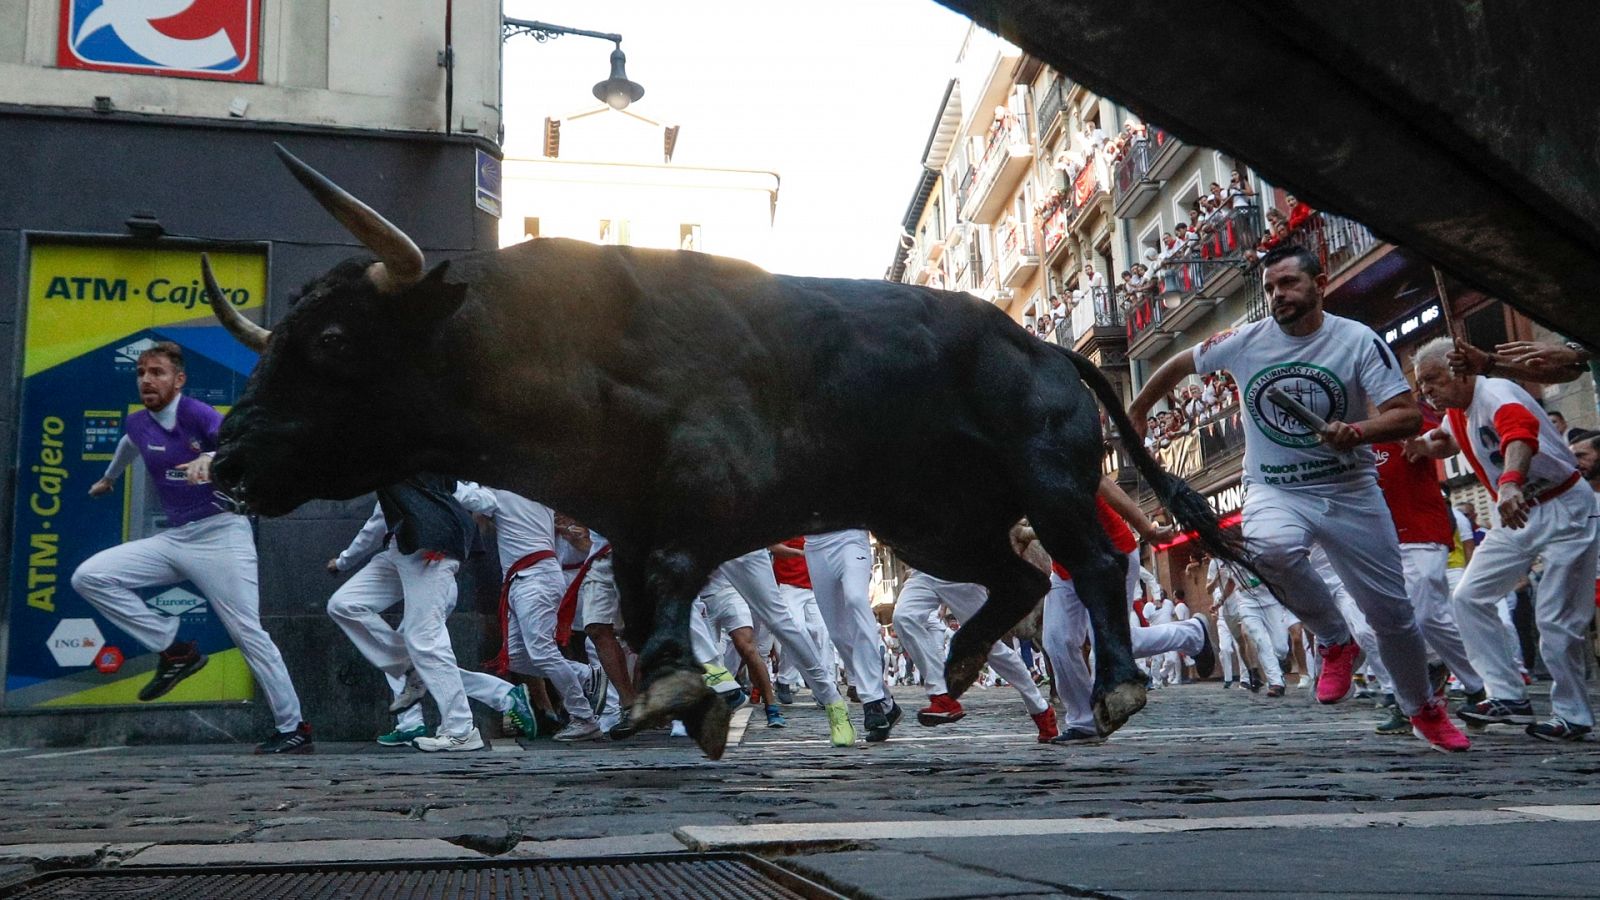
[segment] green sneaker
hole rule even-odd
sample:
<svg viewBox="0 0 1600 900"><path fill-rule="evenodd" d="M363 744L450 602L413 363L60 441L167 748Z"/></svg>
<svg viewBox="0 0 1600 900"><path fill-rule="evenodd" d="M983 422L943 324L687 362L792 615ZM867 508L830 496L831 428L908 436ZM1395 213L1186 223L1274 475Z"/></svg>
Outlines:
<svg viewBox="0 0 1600 900"><path fill-rule="evenodd" d="M398 728L377 738L377 743L382 746L389 747L410 746L415 739L428 735L425 725L410 729L402 729Z"/></svg>
<svg viewBox="0 0 1600 900"><path fill-rule="evenodd" d="M827 705L826 709L830 727L830 740L833 746L840 747L849 747L854 745L856 734L850 719L848 707L844 700L839 700Z"/></svg>
<svg viewBox="0 0 1600 900"><path fill-rule="evenodd" d="M527 686L523 684L517 684L508 695L511 705L505 712L522 736L531 739L538 737L538 722L532 708Z"/></svg>
<svg viewBox="0 0 1600 900"><path fill-rule="evenodd" d="M737 709L747 701L747 695L733 674L723 666L713 663L701 664L705 672L704 683L721 697L730 709Z"/></svg>

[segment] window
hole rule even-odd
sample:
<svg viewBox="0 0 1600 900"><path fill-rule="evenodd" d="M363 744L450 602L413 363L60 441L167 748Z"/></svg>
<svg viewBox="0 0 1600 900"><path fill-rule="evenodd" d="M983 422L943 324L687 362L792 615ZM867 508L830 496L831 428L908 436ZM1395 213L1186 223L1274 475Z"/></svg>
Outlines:
<svg viewBox="0 0 1600 900"><path fill-rule="evenodd" d="M616 220L608 219L601 219L599 225L598 242L604 244L629 245L631 241L629 225L629 220L623 219Z"/></svg>
<svg viewBox="0 0 1600 900"><path fill-rule="evenodd" d="M685 250L698 251L703 249L701 227L697 224L681 224L679 231L680 236L679 243L680 249Z"/></svg>
<svg viewBox="0 0 1600 900"><path fill-rule="evenodd" d="M524 217L524 239L531 239L540 237L540 217Z"/></svg>

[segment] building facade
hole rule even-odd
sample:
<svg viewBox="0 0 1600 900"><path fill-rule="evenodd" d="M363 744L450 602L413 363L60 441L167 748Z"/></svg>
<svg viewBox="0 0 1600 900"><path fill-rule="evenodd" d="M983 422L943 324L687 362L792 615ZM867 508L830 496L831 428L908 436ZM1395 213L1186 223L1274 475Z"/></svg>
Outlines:
<svg viewBox="0 0 1600 900"><path fill-rule="evenodd" d="M536 237L564 237L597 243L701 251L769 266L773 251L772 230L781 181L777 172L754 169L701 167L674 163L672 156L681 135L678 126L663 126L630 110L618 111L605 107L546 122L542 156L508 155L504 162L504 207L499 236L502 247Z"/></svg>
<svg viewBox="0 0 1600 900"><path fill-rule="evenodd" d="M965 291L998 306L1036 334L1085 354L1101 368L1128 401L1162 362L1220 331L1267 315L1257 259L1264 250L1281 243L1300 244L1316 253L1330 277L1327 311L1369 324L1406 364L1417 345L1446 333L1445 303L1467 338L1477 346L1551 336L1512 307L1448 280L1442 297L1431 266L1412 252L1384 241L1357 222L1313 209L1219 151L1192 146L974 27L957 59L956 74L940 104L887 279ZM1158 407L1148 446L1166 468L1188 480L1229 524L1237 522L1244 491L1240 482L1244 435L1235 386L1219 373L1202 373ZM1600 425L1592 377L1572 384L1531 390L1578 427ZM1453 502L1475 505L1487 520L1488 498L1460 457L1442 464L1439 475ZM1167 586L1176 585L1197 547L1184 536L1168 546L1147 549L1147 562ZM1102 468L1136 495L1151 515L1160 512L1112 433Z"/></svg>
<svg viewBox="0 0 1600 900"><path fill-rule="evenodd" d="M176 340L187 352L190 394L225 409L237 396L255 360L216 327L198 284L198 253L211 253L224 287L245 313L270 324L286 314L292 290L363 249L297 185L273 156L279 142L379 210L412 236L431 260L497 245L500 4L470 0L445 6L419 0L372 4L341 0L201 2L164 19L143 18L136 5L83 0L22 0L0 6L0 225L0 347L10 386L0 393L0 444L15 462L3 480L6 601L0 608L0 740L6 743L144 740L188 741L263 732L270 721L232 644L191 584L152 594L145 600L198 636L215 661L160 704L137 704L131 697L154 663L149 654L98 616L69 587L75 565L102 548L164 527L141 468L135 465L112 498L89 500L87 487L103 473L127 413L137 407L132 362L152 340ZM381 681L328 621L322 607L336 584L321 567L348 542L371 509L370 500L315 504L258 526L263 620L287 658L310 720L323 736L364 738L387 727ZM454 623L464 654L476 651L493 626L466 598ZM467 576L468 598L478 578L499 581L491 563Z"/></svg>

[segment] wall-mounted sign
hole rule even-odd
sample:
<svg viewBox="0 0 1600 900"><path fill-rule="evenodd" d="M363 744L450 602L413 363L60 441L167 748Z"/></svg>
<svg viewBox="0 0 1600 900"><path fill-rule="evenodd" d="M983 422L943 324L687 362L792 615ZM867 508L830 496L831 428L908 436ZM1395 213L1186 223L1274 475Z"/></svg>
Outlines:
<svg viewBox="0 0 1600 900"><path fill-rule="evenodd" d="M502 215L501 187L502 181L502 173L501 160L479 148L476 152L476 173L475 177L476 207L498 218Z"/></svg>
<svg viewBox="0 0 1600 900"><path fill-rule="evenodd" d="M1391 347L1399 344L1406 343L1416 334L1442 318L1442 308L1438 300L1434 300L1410 312L1397 321L1381 330L1384 339Z"/></svg>
<svg viewBox="0 0 1600 900"><path fill-rule="evenodd" d="M260 31L262 0L61 0L57 63L61 68L247 82L260 81Z"/></svg>
<svg viewBox="0 0 1600 900"><path fill-rule="evenodd" d="M187 376L186 395L226 410L241 391L256 358L218 325L199 283L199 251L44 243L30 247L18 430L12 559L8 601L4 704L7 709L132 704L156 663L155 656L74 592L70 577L79 564L100 550L159 532L167 524L141 462L130 467L113 494L91 499L87 488L103 475L121 437L126 414L139 407L134 373L140 353L158 341L173 341L184 350ZM197 587L185 582L140 592L146 603L160 614L181 619L184 639L197 640L212 662L156 703L248 700L254 693L253 679L225 629ZM267 285L264 254L210 250L209 254L223 290L246 316L258 316Z"/></svg>

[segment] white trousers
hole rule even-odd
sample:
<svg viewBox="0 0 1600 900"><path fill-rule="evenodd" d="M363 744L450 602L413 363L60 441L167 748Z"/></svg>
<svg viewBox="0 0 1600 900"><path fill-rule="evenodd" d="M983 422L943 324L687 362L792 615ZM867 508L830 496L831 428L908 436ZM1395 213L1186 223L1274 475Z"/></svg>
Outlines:
<svg viewBox="0 0 1600 900"><path fill-rule="evenodd" d="M792 614L816 649L821 666L830 684L834 683L833 675L836 670L836 652L821 616L812 590L791 585L779 584L779 595L790 608ZM781 680L788 684L794 685L802 683L802 676L795 662L795 657L779 642Z"/></svg>
<svg viewBox="0 0 1600 900"><path fill-rule="evenodd" d="M503 712L511 708L510 696L515 687L511 683L489 674L461 669L459 672L467 697L485 704L498 711ZM424 726L423 705L417 702L397 715L396 727L400 730L408 730ZM402 677L385 673L385 677L392 693L398 695L405 683Z"/></svg>
<svg viewBox="0 0 1600 900"><path fill-rule="evenodd" d="M871 610L869 593L872 565L869 537L865 530L850 530L807 537L805 548L806 560L818 608L831 639L863 703L882 700L887 697L880 630Z"/></svg>
<svg viewBox="0 0 1600 900"><path fill-rule="evenodd" d="M1553 712L1573 725L1594 725L1584 682L1587 629L1595 614L1594 593L1597 529L1595 494L1581 482L1557 497L1531 508L1527 526L1514 530L1503 526L1490 529L1470 560L1453 597L1456 617L1467 652L1490 697L1505 700L1524 700L1528 694L1512 657L1506 650L1503 628L1496 605L1527 571L1536 556L1544 557L1543 576L1536 589L1535 608L1541 656L1552 677L1551 698Z"/></svg>
<svg viewBox="0 0 1600 900"><path fill-rule="evenodd" d="M507 627L508 660L511 671L548 679L557 691L570 717L576 720L595 719L596 713L583 691L591 672L588 665L571 660L562 655L554 634L561 600L566 590L567 581L557 560L548 558L517 574L511 584L509 594L510 617Z"/></svg>
<svg viewBox="0 0 1600 900"><path fill-rule="evenodd" d="M1386 694L1394 692L1393 682L1382 660L1377 637L1360 608L1335 572L1323 546L1319 543L1312 548L1310 560L1334 599L1350 633L1364 654L1365 664L1377 681L1381 692Z"/></svg>
<svg viewBox="0 0 1600 900"><path fill-rule="evenodd" d="M979 585L951 582L917 571L906 580L896 601L893 622L903 648L925 676L928 696L949 693L944 678L944 659L941 654L942 628L935 630L931 617L942 604L963 623L976 614L987 599L987 589ZM992 645L988 658L989 665L996 675L1016 687L1030 715L1042 712L1049 707L1016 649L998 640Z"/></svg>
<svg viewBox="0 0 1600 900"><path fill-rule="evenodd" d="M1264 598L1256 592L1265 588L1237 590L1224 602L1223 615L1228 626L1238 629L1254 648L1258 666L1268 685L1284 685L1284 678L1279 660L1288 654L1287 630L1282 628L1271 613L1271 607L1278 605L1270 597Z"/></svg>
<svg viewBox="0 0 1600 900"><path fill-rule="evenodd" d="M1398 543L1390 514L1374 479L1366 482L1287 488L1250 484L1243 509L1243 531L1261 574L1282 591L1282 601L1324 645L1349 642L1352 635L1331 592L1308 558L1311 546L1321 543L1331 566L1376 636L1378 655L1393 680L1396 700L1404 713L1412 716L1431 700L1425 646L1406 592Z"/></svg>
<svg viewBox="0 0 1600 900"><path fill-rule="evenodd" d="M449 558L429 562L421 551L406 556L390 545L375 556L334 593L328 604L328 613L367 660L389 676L402 677L407 670L414 667L440 711L440 735L463 735L474 727L463 682L450 641L446 620L456 604L458 561ZM380 614L402 600L405 606L398 631L381 618Z"/></svg>
<svg viewBox="0 0 1600 900"><path fill-rule="evenodd" d="M1240 648L1233 636L1234 623L1228 621L1224 614L1224 620L1217 629L1216 655L1223 680L1227 682L1244 679L1241 676L1245 668Z"/></svg>
<svg viewBox="0 0 1600 900"><path fill-rule="evenodd" d="M247 518L229 513L220 513L152 536L105 549L84 561L72 575L72 588L116 626L153 651L165 650L177 639L180 619L156 613L134 590L189 581L199 589L239 650L262 690L280 733L296 730L302 720L301 706L279 650L260 623L257 553Z"/></svg>
<svg viewBox="0 0 1600 900"><path fill-rule="evenodd" d="M1401 550L1407 591L1414 605L1418 625L1429 648L1452 672L1468 694L1482 689L1483 683L1470 661L1454 616L1451 600L1451 592L1446 573L1449 549L1443 545L1427 543L1401 543Z"/></svg>
<svg viewBox="0 0 1600 900"><path fill-rule="evenodd" d="M773 572L770 553L763 548L722 563L719 568L728 581L744 599L750 614L781 645L784 662L798 674L795 681L783 680L790 685L803 680L817 700L826 704L840 699L837 686L828 669L817 638L807 632L802 615L798 615L792 598L786 597ZM762 648L763 658L769 648Z"/></svg>
<svg viewBox="0 0 1600 900"><path fill-rule="evenodd" d="M1052 574L1050 590L1045 600L1041 639L1052 664L1068 727L1095 729L1092 702L1094 680L1093 655L1086 666L1081 649L1086 641L1094 640L1087 609L1077 594L1072 581ZM1179 650L1191 656L1199 653L1205 646L1205 628L1202 619L1192 618L1186 621L1138 628L1130 623L1133 655L1137 659ZM1127 555L1125 594L1128 612L1132 612L1132 599L1138 590L1139 558L1136 548Z"/></svg>

